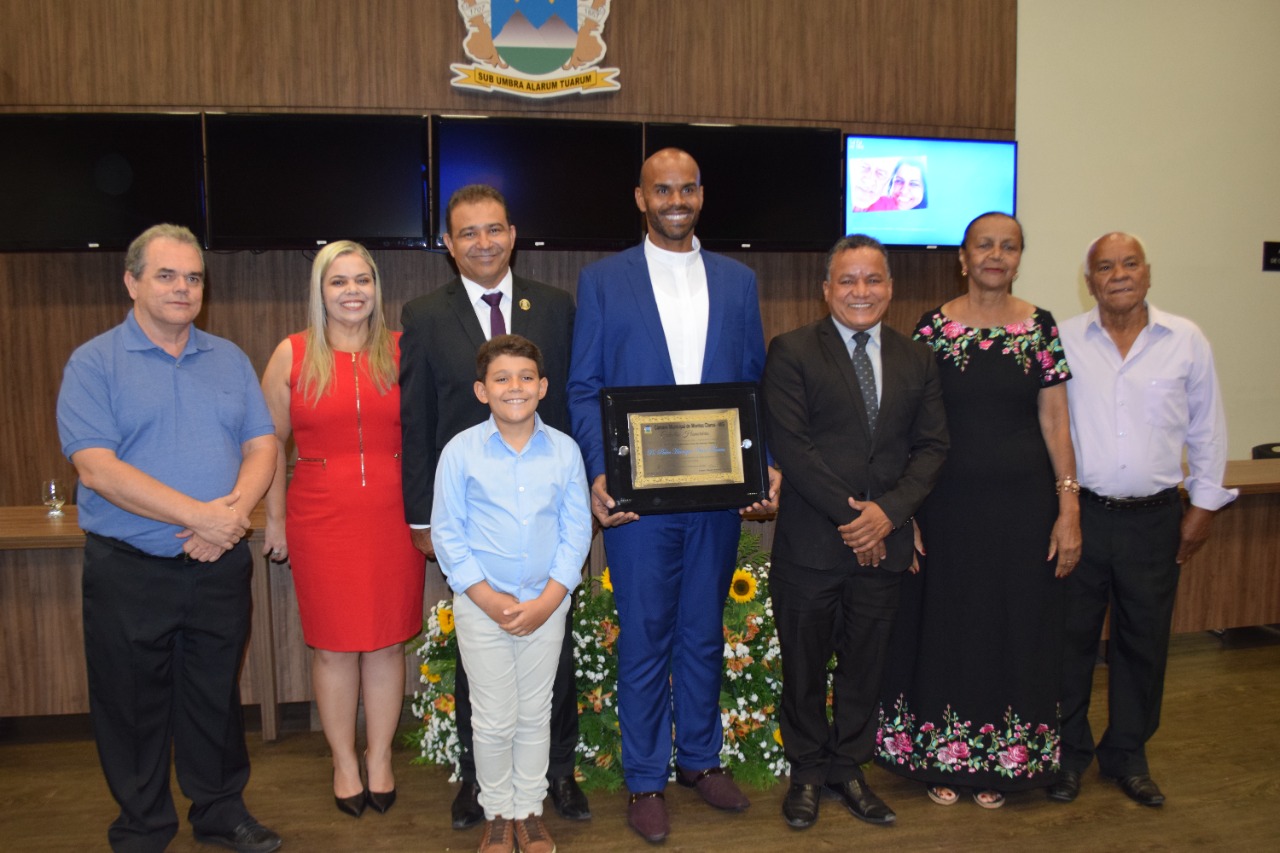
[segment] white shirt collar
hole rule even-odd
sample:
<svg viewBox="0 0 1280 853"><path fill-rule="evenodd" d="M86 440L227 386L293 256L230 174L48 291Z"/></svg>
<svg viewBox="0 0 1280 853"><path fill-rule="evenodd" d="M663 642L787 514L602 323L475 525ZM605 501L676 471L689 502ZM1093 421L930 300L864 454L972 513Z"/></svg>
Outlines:
<svg viewBox="0 0 1280 853"><path fill-rule="evenodd" d="M690 266L700 260L701 244L695 234L693 238L691 251L685 252L675 252L661 248L652 242L650 237L646 235L644 243L644 249L646 260L651 263L658 263L667 267L675 267Z"/></svg>
<svg viewBox="0 0 1280 853"><path fill-rule="evenodd" d="M501 292L507 297L504 301L508 302L512 301L513 285L513 275L509 266L504 276L494 288L486 288L462 275L459 276L464 286L470 303L474 305L479 302L482 295L497 291Z"/></svg>
<svg viewBox="0 0 1280 853"><path fill-rule="evenodd" d="M842 338L847 348L851 346L856 331L839 322L833 315L831 318ZM865 330L870 336L868 346L872 346L879 347L881 340L882 322L878 322L872 327Z"/></svg>

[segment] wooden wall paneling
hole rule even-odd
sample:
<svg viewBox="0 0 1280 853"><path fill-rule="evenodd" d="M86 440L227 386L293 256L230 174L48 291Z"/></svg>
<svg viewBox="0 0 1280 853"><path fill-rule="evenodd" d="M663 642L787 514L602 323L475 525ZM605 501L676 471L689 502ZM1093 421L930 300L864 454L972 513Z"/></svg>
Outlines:
<svg viewBox="0 0 1280 853"><path fill-rule="evenodd" d="M453 3L383 0L371 6L333 0L301 2L111 0L89 5L69 0L0 0L5 19L24 22L0 36L0 111L219 109L494 113L831 125L854 131L1011 138L1016 0L847 0L706 0L698 4L642 0L616 0L606 29L607 62L622 67L623 90L615 95L530 101L453 91L446 64L461 60L462 25ZM0 255L0 285L11 298L0 304L0 353L6 366L0 388L7 405L0 419L0 455L9 473L0 483L0 505L28 504L39 479L73 474L58 448L52 412L63 365L73 347L120 321L127 309L119 253ZM310 252L208 253L209 291L200 326L239 343L260 371L280 338L303 327ZM820 317L821 253L737 255L759 273L766 338ZM887 321L900 330L960 289L951 253L894 252L895 300ZM378 252L390 324L397 329L402 303L443 283L454 273L445 255L426 252ZM523 251L515 259L515 271L574 293L579 268L604 253Z"/></svg>
<svg viewBox="0 0 1280 853"><path fill-rule="evenodd" d="M278 698L280 702L310 701L313 696L311 689L311 653L304 641L291 570L288 564L271 563L269 572L271 606L273 617L273 642L276 650L275 675Z"/></svg>
<svg viewBox="0 0 1280 853"><path fill-rule="evenodd" d="M766 343L777 335L824 317L828 312L820 290L825 274L826 253L740 253L732 256L755 270L759 285L762 317ZM958 293L958 264L952 251L898 251L890 250L890 266L894 281L894 295L885 322L902 333L909 334L913 325L923 312L937 306Z"/></svg>
<svg viewBox="0 0 1280 853"><path fill-rule="evenodd" d="M622 90L615 94L528 101L457 91L449 85L448 63L462 61L463 24L453 2L313 0L265 3L248 0L105 0L92 4L69 0L2 0L3 19L25 23L5 30L7 67L0 68L0 102L23 107L330 109L594 114L599 116L727 119L769 118L775 121L860 123L863 131L897 125L1013 131L1017 0L705 0L675 4L666 0L616 0L606 24L607 64L621 68Z"/></svg>
<svg viewBox="0 0 1280 853"><path fill-rule="evenodd" d="M0 505L32 505L41 480L53 477L74 481L74 470L61 455L56 426L55 405L64 367L74 347L123 320L129 303L122 277L122 255L76 253L60 254L0 254L0 341L0 401L0 465L6 473L0 480Z"/></svg>
<svg viewBox="0 0 1280 853"><path fill-rule="evenodd" d="M77 559L82 551L36 550L0 550L0 623L3 627L5 649L0 656L0 717L45 714L85 713L88 709L87 680L84 657L79 564L68 569L67 554Z"/></svg>

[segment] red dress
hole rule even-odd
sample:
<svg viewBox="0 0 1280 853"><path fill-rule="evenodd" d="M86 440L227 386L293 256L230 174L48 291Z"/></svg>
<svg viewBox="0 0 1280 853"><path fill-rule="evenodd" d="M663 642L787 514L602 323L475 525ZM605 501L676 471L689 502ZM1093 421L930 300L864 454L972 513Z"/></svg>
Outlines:
<svg viewBox="0 0 1280 853"><path fill-rule="evenodd" d="M305 641L310 646L332 651L372 651L407 640L422 629L425 557L413 546L404 514L401 481L401 434L398 384L381 395L362 355L335 352L333 388L313 407L297 389L306 346L306 333L291 334L292 351L290 418L299 457L287 493L286 534ZM396 359L399 363L399 333L395 333Z"/></svg>

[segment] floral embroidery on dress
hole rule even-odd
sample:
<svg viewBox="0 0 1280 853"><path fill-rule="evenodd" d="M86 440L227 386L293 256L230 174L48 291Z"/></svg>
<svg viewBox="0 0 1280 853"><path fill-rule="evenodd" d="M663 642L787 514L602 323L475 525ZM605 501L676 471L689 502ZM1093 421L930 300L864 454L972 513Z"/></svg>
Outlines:
<svg viewBox="0 0 1280 853"><path fill-rule="evenodd" d="M913 771L939 771L953 773L993 772L1008 778L1031 778L1039 774L1058 772L1060 759L1060 734L1057 727L1043 722L1036 724L1024 723L1009 707L1002 722L995 724L988 722L975 727L971 721L963 720L948 705L940 722L925 722L919 725L901 694L890 713L882 704L876 738L876 757L885 764L901 766Z"/></svg>
<svg viewBox="0 0 1280 853"><path fill-rule="evenodd" d="M948 318L941 310L936 310L915 330L914 339L923 342L944 360L951 360L961 372L966 368L971 357L971 345L985 351L999 343L1001 354L1012 356L1025 374L1030 374L1033 367L1038 369L1041 384L1045 386L1070 378L1070 373L1056 325L1049 326L1047 333L1040 321L1043 312L1037 311L1028 319L1003 326L986 328L973 328Z"/></svg>

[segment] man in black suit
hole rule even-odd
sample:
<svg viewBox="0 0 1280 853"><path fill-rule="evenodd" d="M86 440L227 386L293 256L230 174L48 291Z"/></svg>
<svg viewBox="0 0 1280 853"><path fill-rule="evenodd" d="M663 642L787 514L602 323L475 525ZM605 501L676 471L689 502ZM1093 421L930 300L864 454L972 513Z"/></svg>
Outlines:
<svg viewBox="0 0 1280 853"><path fill-rule="evenodd" d="M817 820L819 795L826 789L859 818L875 824L891 824L896 815L867 785L859 765L871 759L877 722L877 696L889 634L898 603L900 574L913 565L912 515L933 487L949 443L938 377L930 351L881 324L893 294L887 254L880 242L860 234L840 239L829 254L823 294L832 316L775 338L770 347L762 381L771 450L784 475L787 498L779 507L769 583L783 660L781 726L785 752L791 764L791 784L783 805L783 816L791 827L806 828ZM827 662L835 656L833 721L827 721Z"/></svg>
<svg viewBox="0 0 1280 853"><path fill-rule="evenodd" d="M569 432L566 391L575 309L571 296L563 290L513 275L509 264L517 230L510 224L505 198L493 187L472 184L455 191L447 206L445 243L460 274L438 290L409 302L402 311L401 370L402 475L406 520L411 526L414 544L434 561L430 527L435 472L440 452L455 434L487 419L490 410L474 396L476 350L490 337L508 332L530 338L542 350L549 390L537 409L547 425ZM591 817L585 796L574 779L575 754L578 737L577 690L574 674L572 631L567 629L553 692L549 788L556 811L566 819L585 820ZM469 687L459 659L455 692L463 783L452 805L452 826L464 830L483 821L473 758Z"/></svg>

